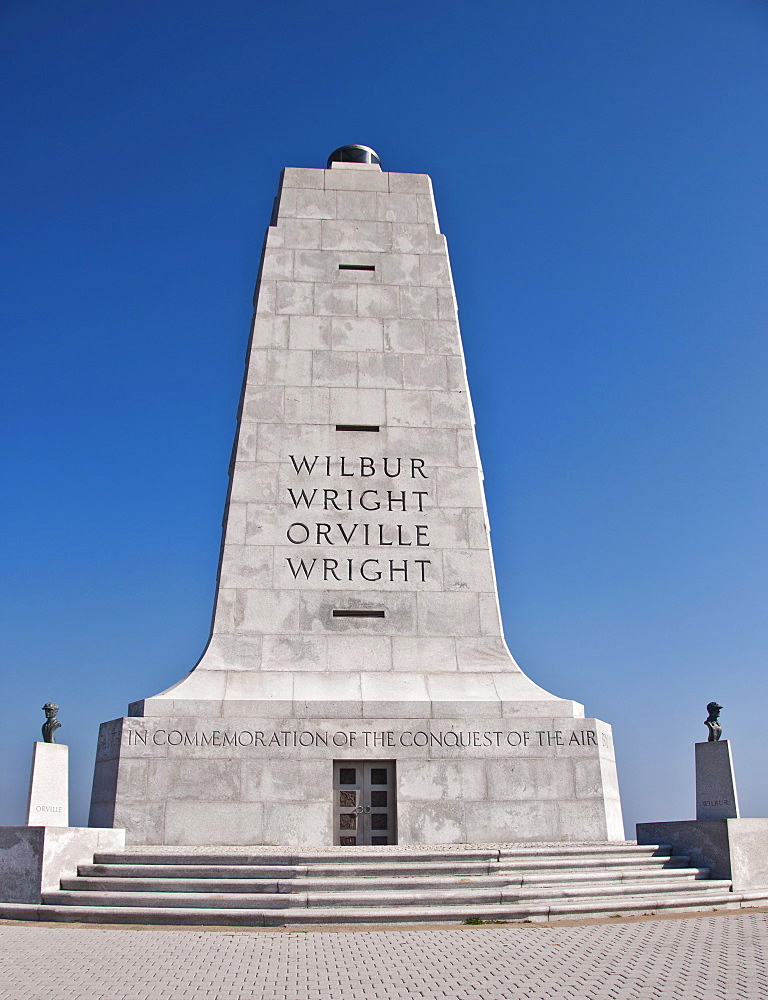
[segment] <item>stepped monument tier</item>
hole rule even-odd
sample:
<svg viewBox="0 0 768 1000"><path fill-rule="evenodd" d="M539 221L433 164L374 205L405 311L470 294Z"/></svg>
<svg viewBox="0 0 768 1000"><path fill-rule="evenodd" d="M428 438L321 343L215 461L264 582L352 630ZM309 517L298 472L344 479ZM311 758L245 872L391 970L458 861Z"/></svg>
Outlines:
<svg viewBox="0 0 768 1000"><path fill-rule="evenodd" d="M89 825L125 828L128 844L362 846L363 845L624 840L610 726L585 716L582 705L543 690L523 673L507 649L501 625L484 494L446 241L439 229L430 179L424 174L387 173L370 147L348 145L333 152L326 169L285 168L261 258L232 462L210 643L196 667L172 688L131 704L128 716L101 725Z"/></svg>

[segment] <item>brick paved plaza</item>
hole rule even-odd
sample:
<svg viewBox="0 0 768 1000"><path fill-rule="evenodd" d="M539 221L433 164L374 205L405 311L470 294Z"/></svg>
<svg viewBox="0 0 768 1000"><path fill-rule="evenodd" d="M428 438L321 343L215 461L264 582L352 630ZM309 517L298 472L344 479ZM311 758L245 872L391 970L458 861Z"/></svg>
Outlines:
<svg viewBox="0 0 768 1000"><path fill-rule="evenodd" d="M345 998L455 998L461 1000L648 1000L679 998L686 1000L764 1000L768 997L768 977L763 956L768 949L768 913L759 912L679 919L622 921L575 926L465 926L424 930L316 931L309 932L128 929L71 926L0 924L0 1000L194 1000L226 998L269 1000L341 1000Z"/></svg>

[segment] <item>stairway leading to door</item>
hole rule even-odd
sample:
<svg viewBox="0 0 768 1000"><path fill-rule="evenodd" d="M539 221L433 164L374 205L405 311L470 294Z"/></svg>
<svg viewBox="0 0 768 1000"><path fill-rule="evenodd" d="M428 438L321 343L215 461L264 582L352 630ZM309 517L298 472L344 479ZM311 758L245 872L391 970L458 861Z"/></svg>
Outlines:
<svg viewBox="0 0 768 1000"><path fill-rule="evenodd" d="M62 879L60 889L43 894L43 905L0 904L0 916L24 919L114 923L261 926L546 920L697 910L766 903L766 893L732 893L730 881L710 879L708 869L692 867L687 857L673 855L670 847L627 844L541 845L299 849L260 848L129 848L122 852L96 855L92 864L80 865L78 876Z"/></svg>

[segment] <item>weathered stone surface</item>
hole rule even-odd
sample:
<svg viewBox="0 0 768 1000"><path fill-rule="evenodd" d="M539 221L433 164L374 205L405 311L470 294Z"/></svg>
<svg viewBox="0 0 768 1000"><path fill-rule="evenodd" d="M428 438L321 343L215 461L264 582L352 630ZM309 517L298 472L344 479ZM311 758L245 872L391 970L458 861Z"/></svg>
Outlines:
<svg viewBox="0 0 768 1000"><path fill-rule="evenodd" d="M103 725L94 786L94 811L105 774L121 789L113 821L128 828L128 843L223 844L281 843L308 846L329 842L333 760L393 759L397 761L399 842L414 844L506 840L622 840L621 815L610 728L597 720L531 717L508 719L466 716L459 718L431 718L415 715L410 719L381 717L389 704L381 700L376 718L344 718L332 713L323 718L148 717L119 720ZM324 692L317 690L315 703L334 709L334 700L320 701Z"/></svg>
<svg viewBox="0 0 768 1000"><path fill-rule="evenodd" d="M96 850L121 850L125 844L125 831L121 829L99 829L38 826L0 827L0 902L40 903L43 892L59 889L59 882L62 877L77 875L77 864L90 863Z"/></svg>
<svg viewBox="0 0 768 1000"><path fill-rule="evenodd" d="M482 482L446 243L440 234L430 180L424 175L388 174L377 165L335 164L328 170L285 169L264 250L235 447L211 640L195 670L168 690L130 706L131 717L101 727L90 822L126 825L131 843L329 843L334 759L395 760L400 841L619 839L624 837L609 727L584 718L581 704L543 691L522 672L505 645L498 606Z"/></svg>

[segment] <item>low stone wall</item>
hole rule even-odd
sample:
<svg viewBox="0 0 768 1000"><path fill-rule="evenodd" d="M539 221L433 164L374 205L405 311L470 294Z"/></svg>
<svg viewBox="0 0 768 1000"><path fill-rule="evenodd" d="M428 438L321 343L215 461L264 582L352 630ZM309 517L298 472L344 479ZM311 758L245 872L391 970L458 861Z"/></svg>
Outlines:
<svg viewBox="0 0 768 1000"><path fill-rule="evenodd" d="M676 853L688 855L696 866L710 868L715 879L732 879L734 891L768 888L768 819L718 819L647 823L637 824L637 844L670 844Z"/></svg>
<svg viewBox="0 0 768 1000"><path fill-rule="evenodd" d="M59 889L60 878L77 875L77 865L91 862L96 851L119 851L125 846L125 831L121 829L104 829L38 826L0 826L0 902L13 903L40 903L43 892Z"/></svg>

